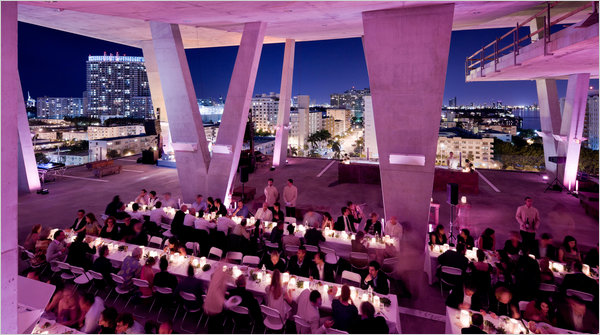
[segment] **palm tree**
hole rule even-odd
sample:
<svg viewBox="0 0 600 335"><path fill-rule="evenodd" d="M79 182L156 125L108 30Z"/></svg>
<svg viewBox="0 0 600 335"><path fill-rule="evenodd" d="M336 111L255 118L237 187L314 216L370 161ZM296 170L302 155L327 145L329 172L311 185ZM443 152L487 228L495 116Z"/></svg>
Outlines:
<svg viewBox="0 0 600 335"><path fill-rule="evenodd" d="M340 159L341 157L341 146L339 141L335 141L331 142L331 148L334 153L334 158L336 159Z"/></svg>

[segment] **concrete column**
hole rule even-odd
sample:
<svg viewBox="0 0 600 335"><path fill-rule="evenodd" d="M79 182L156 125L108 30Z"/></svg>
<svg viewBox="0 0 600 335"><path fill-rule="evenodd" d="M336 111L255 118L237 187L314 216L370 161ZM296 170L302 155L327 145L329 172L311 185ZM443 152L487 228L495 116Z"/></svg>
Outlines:
<svg viewBox="0 0 600 335"><path fill-rule="evenodd" d="M41 186L34 153L31 134L28 121L24 98L21 87L20 77L18 75L17 80L17 108L16 112L17 116L18 136L18 179L19 193L27 193L39 190Z"/></svg>
<svg viewBox="0 0 600 335"><path fill-rule="evenodd" d="M2 150L0 150L1 164L0 216L1 222L0 232L1 240L1 283L0 330L1 334L17 333L17 274L18 270L17 225L18 178L17 174L18 162L18 140L17 121L18 101L21 89L19 82L17 59L17 2L1 2L1 95L2 95L0 120Z"/></svg>
<svg viewBox="0 0 600 335"><path fill-rule="evenodd" d="M216 142L213 146L212 159L209 169L210 182L207 186L207 194L224 200L225 204L229 204L229 193L238 165L243 142L243 138L247 120L265 33L266 23L260 22L254 22L245 24L232 75Z"/></svg>
<svg viewBox="0 0 600 335"><path fill-rule="evenodd" d="M289 122L290 120L290 110L292 87L293 70L294 62L295 40L291 39L286 39L283 63L278 116L274 151L273 158L273 166L277 167L281 165L285 166L287 155L288 139L290 128Z"/></svg>
<svg viewBox="0 0 600 335"><path fill-rule="evenodd" d="M154 111L156 114L157 108L160 112L159 118L162 148L165 153L172 155L173 153L173 149L171 143L171 138L168 126L168 119L164 99L163 92L160 80L160 76L154 52L154 46L152 41L142 41L142 49L144 56L146 70L150 88L151 96Z"/></svg>
<svg viewBox="0 0 600 335"><path fill-rule="evenodd" d="M206 189L208 167L210 160L210 155L202 122L180 32L178 25L159 22L150 22L153 44L153 52L148 47L144 51L144 56L152 60L154 55L159 73L166 111L168 115L171 138L177 164L177 168L183 199L187 202L193 202L196 194Z"/></svg>
<svg viewBox="0 0 600 335"><path fill-rule="evenodd" d="M566 160L563 181L563 185L567 187L572 191L575 187L575 183L577 175L580 151L582 139L587 101L587 96L590 74L585 73L573 74L569 76L565 101L562 118L563 118L560 130L560 134L562 140L559 144L559 154L566 153Z"/></svg>
<svg viewBox="0 0 600 335"><path fill-rule="evenodd" d="M453 18L454 4L444 4L363 12L364 46L372 97L374 122L377 141L385 217L397 216L405 228L405 238L422 245L427 229L427 220L433 183L435 159Z"/></svg>
<svg viewBox="0 0 600 335"><path fill-rule="evenodd" d="M557 156L556 146L556 142L553 135L559 133L561 120L560 107L556 83L555 79L537 79L536 83L540 113L540 122L542 131L541 136L543 141L543 145L546 170L551 181L555 176L563 174L558 169L557 164L549 161L549 157Z"/></svg>

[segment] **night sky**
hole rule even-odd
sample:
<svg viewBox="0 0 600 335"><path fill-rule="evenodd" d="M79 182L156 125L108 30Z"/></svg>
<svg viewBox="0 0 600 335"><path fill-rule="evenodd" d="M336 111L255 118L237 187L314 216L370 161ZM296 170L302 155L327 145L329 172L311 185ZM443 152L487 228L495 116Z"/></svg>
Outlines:
<svg viewBox="0 0 600 335"><path fill-rule="evenodd" d="M130 56L142 56L142 50L126 46L19 22L19 68L24 95L28 90L33 98L44 96L80 97L85 89L85 65L88 55L100 55L104 52L126 54ZM369 86L361 38L296 43L293 85L293 95L310 95L312 102L329 103L329 94L344 91L354 86L359 89ZM452 35L444 101L446 105L450 98L457 96L458 104L502 102L511 105L526 105L538 102L534 81L465 83L464 74L464 59L479 48L505 33L508 29L487 29L489 30L454 31ZM224 47L186 50L197 98L211 98L226 97L229 81L236 57L237 47ZM265 44L263 48L254 93L279 92L284 44ZM566 81L558 81L559 96L565 96ZM591 85L598 87L598 80L593 80Z"/></svg>

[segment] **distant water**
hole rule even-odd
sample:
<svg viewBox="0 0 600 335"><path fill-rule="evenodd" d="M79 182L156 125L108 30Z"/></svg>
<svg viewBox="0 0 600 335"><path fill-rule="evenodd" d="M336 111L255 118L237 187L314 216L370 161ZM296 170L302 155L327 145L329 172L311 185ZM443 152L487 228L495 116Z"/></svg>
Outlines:
<svg viewBox="0 0 600 335"><path fill-rule="evenodd" d="M539 113L539 110L523 109L516 109L512 111L514 115L522 118L523 122L522 127L524 129L529 129L540 130L541 128Z"/></svg>

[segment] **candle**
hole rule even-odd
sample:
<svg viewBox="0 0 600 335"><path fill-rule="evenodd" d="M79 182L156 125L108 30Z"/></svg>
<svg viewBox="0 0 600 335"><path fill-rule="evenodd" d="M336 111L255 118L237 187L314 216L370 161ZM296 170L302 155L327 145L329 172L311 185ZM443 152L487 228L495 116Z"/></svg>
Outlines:
<svg viewBox="0 0 600 335"><path fill-rule="evenodd" d="M225 264L222 269L223 269L224 272L227 271L227 267Z"/></svg>
<svg viewBox="0 0 600 335"><path fill-rule="evenodd" d="M582 272L588 276L590 276L590 266L587 264L583 264L582 267Z"/></svg>
<svg viewBox="0 0 600 335"><path fill-rule="evenodd" d="M309 288L309 284L308 281L304 281L303 284L303 289L307 289Z"/></svg>
<svg viewBox="0 0 600 335"><path fill-rule="evenodd" d="M376 239L374 236L371 240L371 243L375 244L376 243Z"/></svg>
<svg viewBox="0 0 600 335"><path fill-rule="evenodd" d="M380 297L376 295L373 298L373 304L376 308L380 308L381 307L380 304Z"/></svg>
<svg viewBox="0 0 600 335"><path fill-rule="evenodd" d="M271 276L270 274L266 274L265 277L265 283L266 285L270 285L271 281Z"/></svg>
<svg viewBox="0 0 600 335"><path fill-rule="evenodd" d="M356 236L355 238L355 234L352 234L351 236L351 240L355 240Z"/></svg>
<svg viewBox="0 0 600 335"><path fill-rule="evenodd" d="M284 275L282 276L283 278L282 282L284 282L284 283L289 281L289 274L290 273L286 272L282 274Z"/></svg>
<svg viewBox="0 0 600 335"><path fill-rule="evenodd" d="M348 234L344 231L341 233L342 239L346 239L347 241L348 237Z"/></svg>
<svg viewBox="0 0 600 335"><path fill-rule="evenodd" d="M367 301L368 299L368 295L367 293L363 293L362 298L363 301Z"/></svg>
<svg viewBox="0 0 600 335"><path fill-rule="evenodd" d="M288 286L292 288L295 288L296 286L296 280L295 278L291 278L288 283Z"/></svg>
<svg viewBox="0 0 600 335"><path fill-rule="evenodd" d="M463 328L466 328L470 326L471 316L470 318L469 311L467 310L461 310L460 313L460 322Z"/></svg>
<svg viewBox="0 0 600 335"><path fill-rule="evenodd" d="M176 256L172 254L173 255L170 255L169 259L172 263L174 261L175 257Z"/></svg>
<svg viewBox="0 0 600 335"><path fill-rule="evenodd" d="M322 287L324 288L324 292L327 293L329 288L330 287L326 284Z"/></svg>
<svg viewBox="0 0 600 335"><path fill-rule="evenodd" d="M260 272L256 272L256 276L258 280L262 280L262 272L258 271Z"/></svg>
<svg viewBox="0 0 600 335"><path fill-rule="evenodd" d="M196 267L199 265L199 262L197 258L194 258L192 262L192 264L195 268Z"/></svg>

